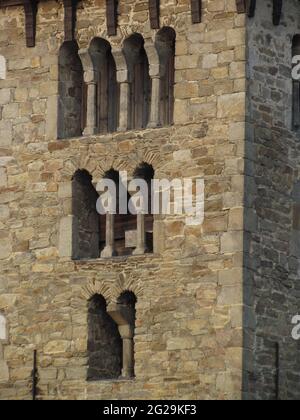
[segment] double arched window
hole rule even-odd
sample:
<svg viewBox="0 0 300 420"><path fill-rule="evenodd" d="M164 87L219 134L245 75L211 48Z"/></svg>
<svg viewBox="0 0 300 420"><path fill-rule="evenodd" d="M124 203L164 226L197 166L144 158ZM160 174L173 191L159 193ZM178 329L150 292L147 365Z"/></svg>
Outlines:
<svg viewBox="0 0 300 420"><path fill-rule="evenodd" d="M118 131L135 130L165 126L173 124L175 64L174 63L176 34L172 28L165 27L156 34L155 41L145 41L142 35L135 33L127 38L120 49L112 49L108 41L101 38L94 38L91 42L89 48L79 50L76 42L65 42L62 46L59 53L59 89L58 138L78 137L83 135L103 134Z"/></svg>
<svg viewBox="0 0 300 420"><path fill-rule="evenodd" d="M131 291L126 291L121 294L116 303L108 305L105 299L102 295L94 295L90 300L88 306L88 369L87 380L94 381L108 379L129 379L134 377L134 340L136 313L136 296Z"/></svg>

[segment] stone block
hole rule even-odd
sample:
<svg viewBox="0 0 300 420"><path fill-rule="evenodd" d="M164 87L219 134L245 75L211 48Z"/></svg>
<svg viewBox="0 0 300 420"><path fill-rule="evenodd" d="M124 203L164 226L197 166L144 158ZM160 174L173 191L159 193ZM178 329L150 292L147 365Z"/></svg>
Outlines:
<svg viewBox="0 0 300 420"><path fill-rule="evenodd" d="M230 253L239 252L243 251L243 233L241 232L227 232L222 235L221 240L221 252L224 253Z"/></svg>
<svg viewBox="0 0 300 420"><path fill-rule="evenodd" d="M2 237L0 240L0 260L3 260L9 258L12 252L12 247L11 238L9 237Z"/></svg>
<svg viewBox="0 0 300 420"><path fill-rule="evenodd" d="M75 221L75 220L74 216L69 216L63 217L60 222L59 235L59 253L60 257L71 257L73 254L73 228Z"/></svg>
<svg viewBox="0 0 300 420"><path fill-rule="evenodd" d="M5 382L7 382L9 379L9 372L8 367L6 362L2 360L0 360L0 383ZM1 392L0 390L0 394L1 396Z"/></svg>
<svg viewBox="0 0 300 420"><path fill-rule="evenodd" d="M242 93L236 93L223 95L218 98L218 115L217 113L218 118L226 118L243 117L245 114L245 106L246 102L245 93L241 92Z"/></svg>
<svg viewBox="0 0 300 420"><path fill-rule="evenodd" d="M217 301L217 305L220 306L243 305L243 297L242 286L240 285L235 285L233 286L222 286L221 291L218 297Z"/></svg>
<svg viewBox="0 0 300 420"><path fill-rule="evenodd" d="M10 103L11 99L11 89L6 88L2 88L1 90L0 88L0 105L2 105L2 106Z"/></svg>
<svg viewBox="0 0 300 420"><path fill-rule="evenodd" d="M218 55L216 54L207 54L209 55L205 55L203 59L202 66L203 69L210 69L216 67L217 67L218 63Z"/></svg>

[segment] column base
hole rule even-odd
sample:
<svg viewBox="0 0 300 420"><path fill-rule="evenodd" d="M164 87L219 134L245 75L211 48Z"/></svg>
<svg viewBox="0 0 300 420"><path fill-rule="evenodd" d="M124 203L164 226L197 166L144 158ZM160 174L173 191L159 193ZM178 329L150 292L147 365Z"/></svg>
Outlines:
<svg viewBox="0 0 300 420"><path fill-rule="evenodd" d="M157 122L149 122L147 126L148 130L149 129L161 128L162 126L162 124Z"/></svg>
<svg viewBox="0 0 300 420"><path fill-rule="evenodd" d="M117 130L117 132L124 132L129 131L129 127L118 127Z"/></svg>
<svg viewBox="0 0 300 420"><path fill-rule="evenodd" d="M123 368L120 379L127 380L133 379L134 377L134 372L133 368L132 370L126 370L128 369L124 370Z"/></svg>
<svg viewBox="0 0 300 420"><path fill-rule="evenodd" d="M135 256L143 255L147 253L147 249L145 248L137 248L133 251L132 255Z"/></svg>
<svg viewBox="0 0 300 420"><path fill-rule="evenodd" d="M106 259L111 258L117 256L117 254L115 250L110 246L109 247L105 247L101 254L101 258Z"/></svg>
<svg viewBox="0 0 300 420"><path fill-rule="evenodd" d="M83 136L95 135L98 134L98 130L97 127L86 127L83 132Z"/></svg>

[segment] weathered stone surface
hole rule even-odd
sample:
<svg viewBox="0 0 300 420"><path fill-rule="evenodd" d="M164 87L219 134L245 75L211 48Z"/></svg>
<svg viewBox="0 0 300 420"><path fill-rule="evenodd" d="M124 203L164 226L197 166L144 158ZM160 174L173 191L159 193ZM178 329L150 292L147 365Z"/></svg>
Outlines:
<svg viewBox="0 0 300 420"><path fill-rule="evenodd" d="M7 364L5 361L1 361L0 359L0 383L3 382L7 382L9 379L9 372ZM1 396L2 398L2 395Z"/></svg>

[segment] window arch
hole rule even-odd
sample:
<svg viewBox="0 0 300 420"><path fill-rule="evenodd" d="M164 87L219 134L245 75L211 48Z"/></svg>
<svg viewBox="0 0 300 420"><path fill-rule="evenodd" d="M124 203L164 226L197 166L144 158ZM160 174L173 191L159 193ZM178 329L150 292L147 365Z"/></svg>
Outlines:
<svg viewBox="0 0 300 420"><path fill-rule="evenodd" d="M73 259L90 259L99 258L101 248L105 245L101 243L100 230L100 217L96 208L96 204L99 196L92 183L92 177L86 170L78 170L74 175L72 182L72 212L74 217L73 232Z"/></svg>
<svg viewBox="0 0 300 420"><path fill-rule="evenodd" d="M293 125L294 129L299 129L300 127L300 80L297 80L293 79L293 108L292 112L293 118ZM293 39L292 46L292 53L293 61L295 56L300 56L300 35L295 35ZM299 61L298 60L295 64L299 63Z"/></svg>
<svg viewBox="0 0 300 420"><path fill-rule="evenodd" d="M5 80L6 78L6 60L4 56L0 55L0 80Z"/></svg>
<svg viewBox="0 0 300 420"><path fill-rule="evenodd" d="M141 129L146 128L149 121L151 98L151 79L149 75L149 61L144 46L144 38L139 34L133 34L124 41L124 52L129 70L130 92L129 126L133 129Z"/></svg>
<svg viewBox="0 0 300 420"><path fill-rule="evenodd" d="M113 132L117 130L119 110L119 86L117 82L117 77L116 64L111 51L111 46L106 40L99 38L94 38L91 43L89 48L89 52L92 58L94 67L97 87L96 102L97 100L97 125L99 133Z"/></svg>
<svg viewBox="0 0 300 420"><path fill-rule="evenodd" d="M174 102L175 65L175 51L176 33L174 29L169 27L163 27L157 34L155 44L159 56L161 71L160 96L160 115L162 125L169 125L173 124Z"/></svg>
<svg viewBox="0 0 300 420"><path fill-rule="evenodd" d="M107 312L107 304L104 298L100 295L94 295L88 303L88 368L87 379L90 381L109 379L118 379L121 375L123 354L122 340L117 325L112 318Z"/></svg>
<svg viewBox="0 0 300 420"><path fill-rule="evenodd" d="M58 138L62 139L81 136L85 125L85 111L86 93L84 88L83 75L83 69L81 61L78 54L78 44L74 41L66 41L61 47L59 53L59 102L58 125Z"/></svg>

